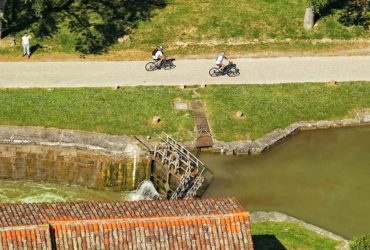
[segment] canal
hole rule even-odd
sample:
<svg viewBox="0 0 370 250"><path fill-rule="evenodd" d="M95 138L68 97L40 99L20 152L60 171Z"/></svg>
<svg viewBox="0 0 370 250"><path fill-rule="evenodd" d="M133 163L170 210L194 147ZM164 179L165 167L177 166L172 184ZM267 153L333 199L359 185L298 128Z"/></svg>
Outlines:
<svg viewBox="0 0 370 250"><path fill-rule="evenodd" d="M370 233L370 127L356 127L302 132L261 155L255 156L225 156L217 154L201 153L200 158L210 170L214 172L215 177L204 197L236 196L249 211L278 211L298 218L348 238L363 233Z"/></svg>

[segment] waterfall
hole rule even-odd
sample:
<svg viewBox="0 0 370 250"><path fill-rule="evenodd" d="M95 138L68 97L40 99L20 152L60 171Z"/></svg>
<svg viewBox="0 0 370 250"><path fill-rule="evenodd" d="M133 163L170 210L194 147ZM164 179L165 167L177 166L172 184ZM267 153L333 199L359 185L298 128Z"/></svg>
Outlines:
<svg viewBox="0 0 370 250"><path fill-rule="evenodd" d="M136 190L132 191L127 193L126 199L130 201L145 200L162 199L161 195L158 193L153 184L151 181L146 180L142 182L141 182Z"/></svg>

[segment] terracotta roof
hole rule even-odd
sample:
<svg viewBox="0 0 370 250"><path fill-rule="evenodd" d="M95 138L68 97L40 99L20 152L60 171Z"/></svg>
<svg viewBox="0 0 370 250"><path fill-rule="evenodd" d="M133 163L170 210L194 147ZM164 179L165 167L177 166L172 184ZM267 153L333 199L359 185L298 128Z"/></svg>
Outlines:
<svg viewBox="0 0 370 250"><path fill-rule="evenodd" d="M188 249L192 248L201 249L253 249L251 238L248 213L235 198L226 198L224 199L205 199L170 201L164 200L129 202L86 202L64 203L34 203L0 204L0 232L6 231L15 232L27 230L36 226L40 232L40 239L35 242L42 244L43 248L50 249L50 245L55 245L57 249L148 249ZM0 249L7 244L9 237L2 233L0 239ZM20 233L20 242L28 242L27 234ZM52 232L49 236L49 230L40 231L40 227L45 229L45 223Z"/></svg>
<svg viewBox="0 0 370 250"><path fill-rule="evenodd" d="M41 249L43 248L52 249L51 242L50 233L49 229L50 229L49 225L44 225L30 226L26 226L10 227L0 228L0 248L5 250L10 249Z"/></svg>

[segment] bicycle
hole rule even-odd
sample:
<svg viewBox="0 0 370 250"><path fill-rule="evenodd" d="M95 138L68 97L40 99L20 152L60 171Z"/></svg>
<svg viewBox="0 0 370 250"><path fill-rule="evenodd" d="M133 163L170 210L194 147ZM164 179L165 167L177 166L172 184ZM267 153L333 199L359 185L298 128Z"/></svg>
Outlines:
<svg viewBox="0 0 370 250"><path fill-rule="evenodd" d="M232 62L233 61L229 61L229 64L225 66L226 67L222 70L218 67L214 67L209 70L209 75L212 77L216 77L227 74L230 77L234 77L240 75L240 71L239 70L236 66L237 65Z"/></svg>
<svg viewBox="0 0 370 250"><path fill-rule="evenodd" d="M148 71L150 71L159 70L163 68L163 69L168 70L172 69L176 67L173 63L174 59L164 59L160 65L157 64L158 60L154 60L150 62L149 62L145 65L145 69Z"/></svg>

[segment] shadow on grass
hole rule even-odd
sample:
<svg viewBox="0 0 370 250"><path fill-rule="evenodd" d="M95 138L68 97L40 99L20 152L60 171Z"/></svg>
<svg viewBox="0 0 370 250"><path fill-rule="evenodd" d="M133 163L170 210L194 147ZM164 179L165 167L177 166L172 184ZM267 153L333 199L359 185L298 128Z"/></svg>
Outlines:
<svg viewBox="0 0 370 250"><path fill-rule="evenodd" d="M153 10L164 8L167 4L167 0L127 0L123 1L119 0L91 0L87 1L67 0L56 1L40 0L45 2L39 12L35 11L34 1L8 1L5 12L5 18L7 21L6 29L3 34L6 36L12 34L14 35L26 31L33 33L35 37L50 37L59 32L65 32L75 38L75 49L84 54L99 54L104 52L112 45L118 42L118 38L120 38L131 33L137 26L139 22L151 19L154 14ZM63 30L59 28L63 26Z"/></svg>
<svg viewBox="0 0 370 250"><path fill-rule="evenodd" d="M42 46L41 46L38 42L37 44L30 47L30 56L31 56L39 49L44 47Z"/></svg>
<svg viewBox="0 0 370 250"><path fill-rule="evenodd" d="M331 1L320 10L319 13L318 17L319 19L329 15L333 14L336 10L343 9L347 6L349 1L347 0L334 0L332 1Z"/></svg>
<svg viewBox="0 0 370 250"><path fill-rule="evenodd" d="M287 250L277 238L273 235L253 235L252 238L255 250Z"/></svg>
<svg viewBox="0 0 370 250"><path fill-rule="evenodd" d="M370 1L366 1L362 2L364 3L347 0L332 0L320 10L317 19L319 19L332 14L337 11L341 9L341 13L338 21L343 24L347 26L351 26L353 25L358 26L362 26L368 29L370 24L370 18L368 14L367 14L369 10L370 6Z"/></svg>

